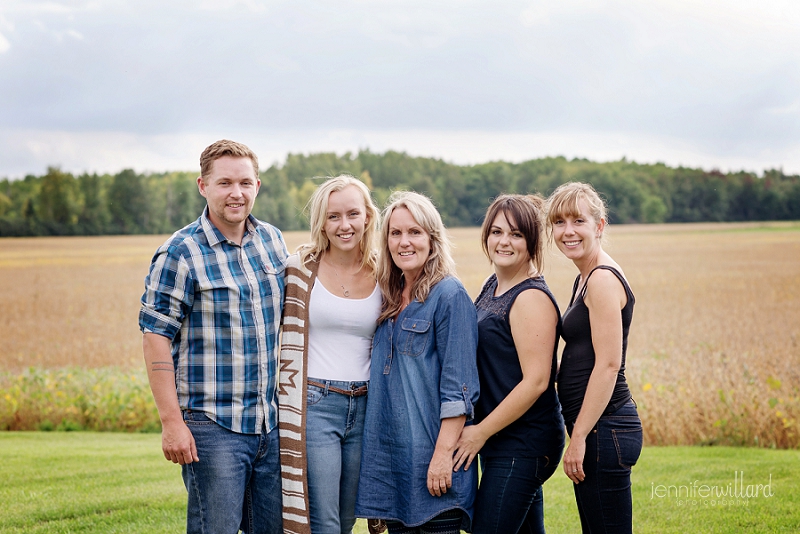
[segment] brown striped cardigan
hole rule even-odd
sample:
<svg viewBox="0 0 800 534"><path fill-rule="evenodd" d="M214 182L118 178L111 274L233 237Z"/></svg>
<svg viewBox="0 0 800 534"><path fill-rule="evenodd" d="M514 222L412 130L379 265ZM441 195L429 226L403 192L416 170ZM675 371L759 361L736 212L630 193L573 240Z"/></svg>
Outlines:
<svg viewBox="0 0 800 534"><path fill-rule="evenodd" d="M307 324L308 318L308 307L312 288L317 276L319 262L312 257L305 264L301 264L299 254L295 253L288 258L285 273L285 296L280 356L280 366L278 392L279 404L279 428L283 508L283 526L285 534L311 534L308 495L306 440L306 403L308 348ZM368 531L372 534L379 534L386 529L385 522L378 520L368 520Z"/></svg>
<svg viewBox="0 0 800 534"><path fill-rule="evenodd" d="M319 262L311 258L304 266L296 252L288 258L285 273L285 297L280 356L279 384L278 389L280 450L283 502L283 524L285 534L311 534L309 512L306 445L306 404L308 345L307 326L310 295L319 267Z"/></svg>

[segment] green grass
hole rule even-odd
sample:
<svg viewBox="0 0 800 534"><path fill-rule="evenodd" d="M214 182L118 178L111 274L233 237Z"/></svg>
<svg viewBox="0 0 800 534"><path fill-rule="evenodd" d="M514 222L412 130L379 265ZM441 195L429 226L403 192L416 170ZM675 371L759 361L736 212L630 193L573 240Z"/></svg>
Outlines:
<svg viewBox="0 0 800 534"><path fill-rule="evenodd" d="M185 492L182 485L179 467L166 461L161 454L159 434L135 434L80 432L1 432L0 437L0 508L0 532L33 534L48 533L172 533L185 531Z"/></svg>
<svg viewBox="0 0 800 534"><path fill-rule="evenodd" d="M175 533L185 530L185 494L178 467L166 461L160 453L160 435L81 432L0 432L0 533ZM634 531L641 533L681 533L800 532L800 511L795 502L800 490L800 451L718 447L646 447L633 475L634 507ZM657 486L732 485L736 471L744 473L744 484L767 484L771 480L772 497L757 497L725 505L697 497L697 502L684 503L685 498L665 497L656 496ZM570 482L560 470L545 485L545 505L546 527L551 533L572 533L580 530ZM360 521L355 532L366 534L366 527Z"/></svg>
<svg viewBox="0 0 800 534"><path fill-rule="evenodd" d="M800 531L800 512L796 505L796 497L800 492L800 451L723 447L645 447L632 476L634 511L634 533L763 533ZM571 484L560 469L545 485L545 517L547 530L555 533L580 531ZM681 489L681 498L676 498L674 487L668 497L658 497L658 486L692 486L695 482L698 488L702 485L726 487L734 484L735 471L744 472L744 484L767 484L771 480L772 497L740 499L732 504L725 504L709 498L704 499L696 494L694 499L685 499L686 489Z"/></svg>

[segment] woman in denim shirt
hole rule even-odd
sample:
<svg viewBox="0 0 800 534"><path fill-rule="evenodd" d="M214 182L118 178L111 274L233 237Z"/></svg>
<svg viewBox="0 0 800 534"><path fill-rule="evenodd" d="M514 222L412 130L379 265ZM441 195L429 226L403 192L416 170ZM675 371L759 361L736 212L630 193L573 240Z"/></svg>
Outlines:
<svg viewBox="0 0 800 534"><path fill-rule="evenodd" d="M373 341L372 364L356 516L385 520L390 533L458 533L461 528L469 529L477 486L477 467L454 472L453 451L465 422L472 419L479 391L476 363L477 325L475 308L462 284L455 278L448 237L440 216L428 198L413 192L399 192L392 195L384 212L382 235L382 256L378 266L378 282L384 295L384 304Z"/></svg>

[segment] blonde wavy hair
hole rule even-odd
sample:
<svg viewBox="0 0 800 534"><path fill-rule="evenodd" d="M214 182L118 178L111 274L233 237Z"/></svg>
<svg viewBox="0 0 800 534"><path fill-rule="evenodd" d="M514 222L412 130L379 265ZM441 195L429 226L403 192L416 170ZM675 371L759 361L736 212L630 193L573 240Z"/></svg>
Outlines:
<svg viewBox="0 0 800 534"><path fill-rule="evenodd" d="M429 235L431 251L418 277L410 291L411 299L424 302L433 286L446 277L455 274L455 264L451 254L452 246L440 215L430 199L422 194L406 191L396 191L389 198L387 207L383 210L381 235L380 256L377 272L378 284L383 294L383 308L378 323L398 314L402 306L402 294L405 284L402 271L394 263L388 245L390 219L393 212L401 207L407 209L415 220Z"/></svg>
<svg viewBox="0 0 800 534"><path fill-rule="evenodd" d="M328 204L331 193L340 191L350 186L356 187L362 195L366 211L367 219L363 237L360 243L360 249L362 256L362 267L366 267L374 274L377 269L377 253L376 249L377 235L380 219L380 214L372 198L369 188L362 182L351 175L344 174L334 177L330 177L317 187L306 205L305 210L308 215L310 224L311 242L301 245L297 250L302 263L306 263L310 259L319 260L322 254L330 248L330 241L323 231L328 209Z"/></svg>

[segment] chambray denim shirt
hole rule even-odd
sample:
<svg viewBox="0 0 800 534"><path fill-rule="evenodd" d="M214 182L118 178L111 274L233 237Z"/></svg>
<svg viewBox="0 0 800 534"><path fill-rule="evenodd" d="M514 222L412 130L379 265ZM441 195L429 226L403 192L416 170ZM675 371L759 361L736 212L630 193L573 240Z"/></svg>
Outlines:
<svg viewBox="0 0 800 534"><path fill-rule="evenodd" d="M479 381L476 364L477 322L475 307L461 283L455 277L447 277L434 286L425 302L413 301L394 319L388 319L379 325L373 339L372 360L356 515L360 517L399 520L407 526L421 525L442 512L458 508L466 512L464 528L469 528L477 486L477 461L466 472L462 469L452 474L453 486L440 497L431 496L427 488L427 473L438 436L442 419L464 415L471 421L479 392Z"/></svg>

